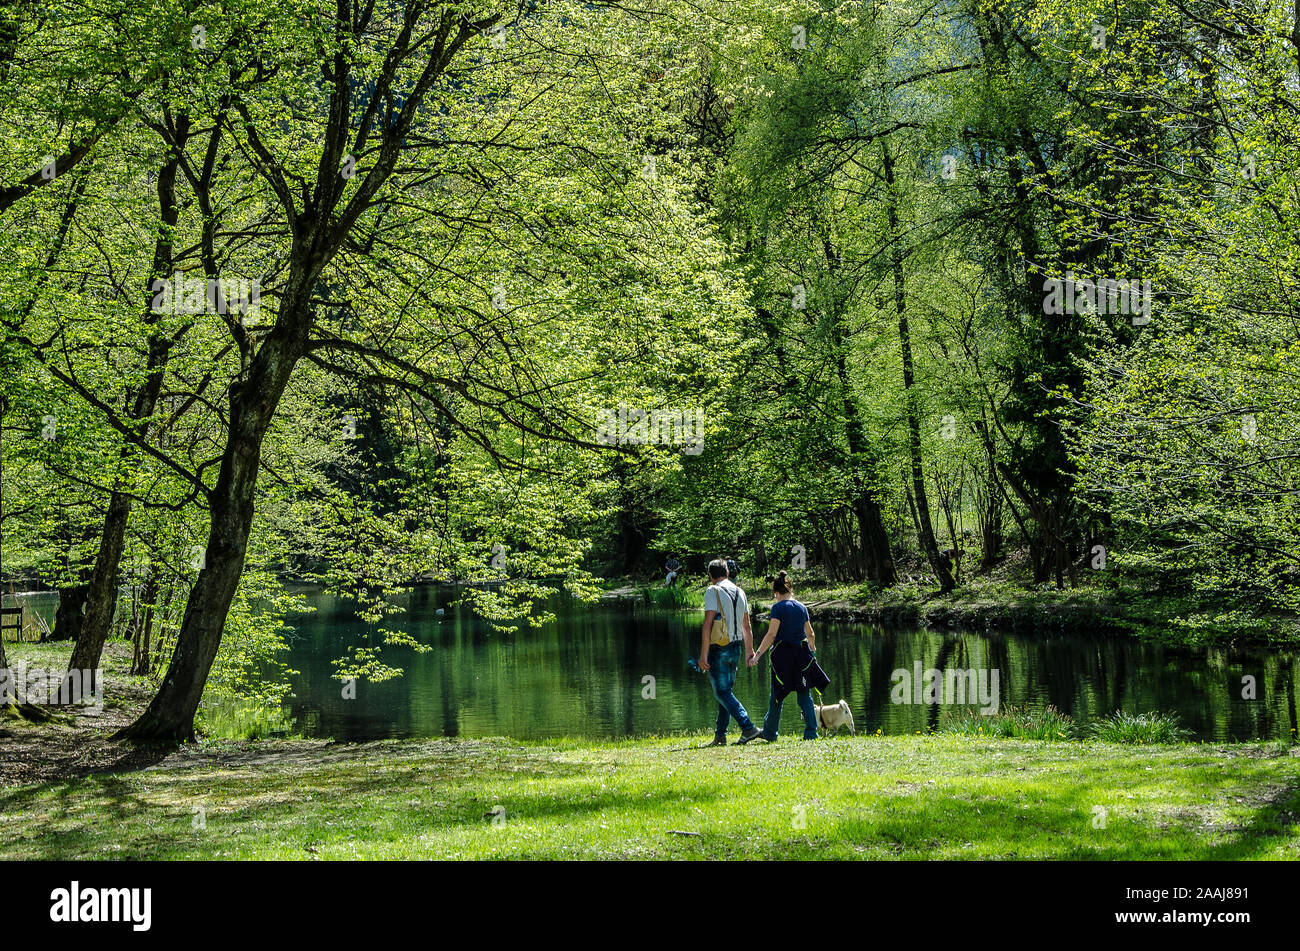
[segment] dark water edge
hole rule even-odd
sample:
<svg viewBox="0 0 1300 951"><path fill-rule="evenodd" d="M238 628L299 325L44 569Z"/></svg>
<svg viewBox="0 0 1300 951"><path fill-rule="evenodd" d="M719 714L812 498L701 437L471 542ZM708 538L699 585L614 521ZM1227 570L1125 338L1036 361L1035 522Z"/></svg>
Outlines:
<svg viewBox="0 0 1300 951"><path fill-rule="evenodd" d="M702 612L665 610L630 600L587 605L560 597L550 603L558 618L537 630L494 632L479 618L452 605L456 591L423 586L398 599L408 612L385 622L435 649L421 655L408 647L386 648L388 663L404 667L404 676L384 683L356 682L355 698L347 699L330 663L350 646L379 643L377 631L355 618L347 605L317 592L308 595L317 612L295 617L289 665L301 671L286 702L302 734L348 740L425 736L621 737L712 729L716 707L705 677L687 670L686 659L698 650ZM934 730L944 713L977 709L967 704L893 703L895 670L998 672L999 707L1057 708L1083 725L1116 711L1176 713L1198 740L1221 741L1291 738L1297 726L1296 684L1300 659L1295 653L1251 649L1175 648L1107 634L984 631L898 627L825 620L817 622L819 659L831 678L825 699L849 701L859 732L910 733ZM768 701L768 667L741 669L735 692L755 720L761 720ZM797 737L802 723L791 699L782 710L781 734ZM1243 699L1243 677L1255 678L1255 699Z"/></svg>

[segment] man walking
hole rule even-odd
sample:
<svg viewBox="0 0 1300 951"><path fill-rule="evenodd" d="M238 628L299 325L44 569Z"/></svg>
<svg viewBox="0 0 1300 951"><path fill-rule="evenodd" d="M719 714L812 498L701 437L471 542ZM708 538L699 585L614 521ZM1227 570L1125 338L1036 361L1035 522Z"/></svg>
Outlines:
<svg viewBox="0 0 1300 951"><path fill-rule="evenodd" d="M747 600L743 591L728 579L726 563L716 558L708 566L711 583L705 594L705 611L699 667L708 674L718 705L718 714L712 746L725 746L730 718L735 718L742 730L740 742L744 743L758 736L759 732L733 691L743 648L747 663L753 654L753 636Z"/></svg>

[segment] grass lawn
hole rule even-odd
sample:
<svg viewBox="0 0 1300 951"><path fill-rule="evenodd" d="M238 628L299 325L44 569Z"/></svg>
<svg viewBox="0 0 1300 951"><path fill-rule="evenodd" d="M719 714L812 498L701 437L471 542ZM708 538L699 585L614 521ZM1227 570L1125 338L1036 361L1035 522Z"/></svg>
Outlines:
<svg viewBox="0 0 1300 951"><path fill-rule="evenodd" d="M213 742L174 751L133 769L0 789L0 856L7 859L342 858L533 858L1266 859L1300 859L1300 754L1279 744L1138 747L1079 742L1052 743L944 735L864 737L706 748L706 736L542 743L490 740L389 741L346 745L321 741Z"/></svg>

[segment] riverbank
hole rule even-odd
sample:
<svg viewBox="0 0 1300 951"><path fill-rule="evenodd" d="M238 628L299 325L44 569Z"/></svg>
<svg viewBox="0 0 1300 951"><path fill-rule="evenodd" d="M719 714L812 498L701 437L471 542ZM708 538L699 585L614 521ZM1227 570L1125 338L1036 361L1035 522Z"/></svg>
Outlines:
<svg viewBox="0 0 1300 951"><path fill-rule="evenodd" d="M505 739L389 741L342 745L317 740L201 744L158 755L153 762L46 783L0 789L0 859L691 859L1299 859L1300 855L1300 757L1275 745L1137 747L979 739L946 735L840 737L813 743L795 741L711 749L703 735L635 740L522 743Z"/></svg>
<svg viewBox="0 0 1300 951"><path fill-rule="evenodd" d="M926 590L914 585L901 585L882 591L866 591L855 587L809 586L798 593L815 619L891 625L905 625L1003 631L1009 633L1064 633L1073 631L1114 634L1130 633L1134 627L1155 621L1153 615L1124 598L1100 589L1027 589L998 584L973 583L946 594ZM770 606L770 600L757 601L766 611Z"/></svg>
<svg viewBox="0 0 1300 951"><path fill-rule="evenodd" d="M995 578L973 578L946 595L911 581L885 589L811 581L800 583L796 577L796 596L808 607L812 620L918 627L950 628L1020 634L1096 634L1143 637L1174 646L1257 647L1288 649L1300 645L1300 629L1294 616L1256 617L1228 611L1212 614L1176 599L1161 598L1131 588L1090 586L1062 589L1047 585L1033 589ZM638 584L621 578L604 593L607 598L664 601L662 583ZM765 583L741 575L741 581L759 618L764 619L773 601ZM700 579L688 579L686 593L678 598L677 606L702 607L705 583Z"/></svg>

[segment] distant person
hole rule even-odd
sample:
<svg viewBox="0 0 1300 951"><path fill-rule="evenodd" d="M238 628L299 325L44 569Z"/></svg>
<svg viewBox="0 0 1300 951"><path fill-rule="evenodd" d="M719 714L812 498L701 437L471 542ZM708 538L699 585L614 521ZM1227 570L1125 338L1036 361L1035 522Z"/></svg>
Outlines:
<svg viewBox="0 0 1300 951"><path fill-rule="evenodd" d="M677 578L681 571L682 567L682 562L674 555L668 559L665 565L667 573L665 587L673 587Z"/></svg>
<svg viewBox="0 0 1300 951"><path fill-rule="evenodd" d="M726 563L729 579L734 583L738 585L739 571L739 567L738 562L734 556L727 558Z"/></svg>
<svg viewBox="0 0 1300 951"><path fill-rule="evenodd" d="M771 648L771 690L769 704L762 731L757 735L769 742L775 742L779 734L779 722L784 698L793 691L804 720L803 740L817 739L818 721L811 691L826 686L829 680L815 660L815 636L806 607L793 597L793 590L785 570L772 580L773 593L776 600L771 610L768 630L761 644L748 661L751 667L756 665L764 652ZM749 742L743 736L740 742Z"/></svg>
<svg viewBox="0 0 1300 951"><path fill-rule="evenodd" d="M699 668L708 674L718 706L715 737L711 745L725 747L730 719L734 717L741 728L740 743L745 743L760 735L746 711L733 692L742 650L748 659L753 657L752 627L745 593L728 579L726 564L722 559L714 559L708 566L711 583L705 594L705 611Z"/></svg>

